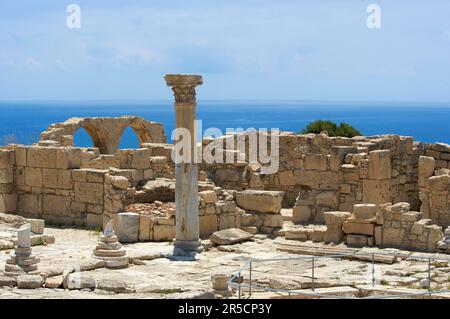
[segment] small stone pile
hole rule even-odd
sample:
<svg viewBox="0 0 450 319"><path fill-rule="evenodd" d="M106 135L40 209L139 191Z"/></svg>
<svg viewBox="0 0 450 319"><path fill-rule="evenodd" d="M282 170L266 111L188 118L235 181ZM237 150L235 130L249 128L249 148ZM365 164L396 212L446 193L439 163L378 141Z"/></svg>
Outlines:
<svg viewBox="0 0 450 319"><path fill-rule="evenodd" d="M8 276L31 275L36 275L40 273L38 269L39 258L38 258L32 254L31 241L31 224L25 224L18 229L18 239L17 244L15 248L15 252L6 262L4 274Z"/></svg>
<svg viewBox="0 0 450 319"><path fill-rule="evenodd" d="M444 252L445 253L450 254L450 226L445 230L444 234L445 238L442 241L438 242L437 247L438 251Z"/></svg>
<svg viewBox="0 0 450 319"><path fill-rule="evenodd" d="M353 247L358 247L375 246L375 232L376 220L377 206L373 204L355 204L353 207L353 213L351 217L347 219L343 224L343 231L346 235L346 241L348 246Z"/></svg>
<svg viewBox="0 0 450 319"><path fill-rule="evenodd" d="M103 233L100 237L99 241L96 247L93 252L94 258L100 259L105 261L106 267L110 269L118 269L127 268L129 265L129 258L126 254L126 251L118 241L113 229L112 225L113 221L111 219L107 224Z"/></svg>

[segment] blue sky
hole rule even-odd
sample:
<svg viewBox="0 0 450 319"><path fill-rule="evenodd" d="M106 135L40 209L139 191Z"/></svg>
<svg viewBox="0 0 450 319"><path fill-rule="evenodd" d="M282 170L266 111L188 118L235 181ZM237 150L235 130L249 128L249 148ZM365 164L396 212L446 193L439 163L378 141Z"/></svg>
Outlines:
<svg viewBox="0 0 450 319"><path fill-rule="evenodd" d="M305 1L297 0L214 0L102 0L5 0L0 2L0 100L20 100L167 99L172 97L162 78L165 73L198 73L204 76L205 83L198 91L199 99L281 100L406 101L450 102L450 0L411 1L403 0L392 1L336 0ZM367 29L367 6L372 3L380 4L382 11L382 29ZM80 4L82 21L81 29L68 29L66 7L72 3Z"/></svg>

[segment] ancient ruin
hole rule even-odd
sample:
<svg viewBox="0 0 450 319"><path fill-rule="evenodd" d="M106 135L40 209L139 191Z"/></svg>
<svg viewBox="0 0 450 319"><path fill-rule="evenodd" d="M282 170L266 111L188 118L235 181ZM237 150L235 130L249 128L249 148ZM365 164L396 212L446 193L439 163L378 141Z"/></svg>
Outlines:
<svg viewBox="0 0 450 319"><path fill-rule="evenodd" d="M248 132L229 135L214 139L207 137L200 142L201 146L224 144L224 156L230 155L240 159L233 162L195 163L193 158L172 157L173 145L168 143L162 124L148 121L134 115L116 118L72 118L62 123L50 125L36 145L9 145L0 149L0 213L4 216L16 216L20 226L29 222L41 225L53 226L70 225L76 228L104 230L95 243L90 242L93 260L78 268L91 273L100 268L117 269L138 266L165 256L161 253L143 252L143 242L154 242L144 247L169 248L173 254L189 256L215 254L233 254L271 251L271 256L302 255L359 254L359 260L372 260L360 254L368 249L378 253L384 249L400 252L396 258L373 256L374 261L393 264L400 254L428 253L430 257L450 253L450 145L441 143L429 144L415 141L412 137L393 135L348 138L330 137L325 134L299 134L292 132ZM167 75L164 80L174 91L177 129L186 129L191 135L191 154L196 154L195 132L196 86L203 84L201 76ZM76 279L76 270L69 268L40 272L43 280L31 279L39 287L88 287L124 293L130 291L128 287L87 279ZM36 275L38 258L31 254L30 225L26 224L17 230L18 239L14 254L6 260L5 275ZM276 138L279 142L279 170L273 174L264 173L264 163L249 161L252 139L267 141ZM120 139L127 126L133 128L141 145L139 149L117 149ZM223 275L212 276L216 295L234 297L237 292L229 287ZM73 146L73 136L80 127L86 129L95 147L90 148ZM0 286L16 286L19 282L1 277ZM435 266L441 273L448 272L448 261ZM0 249L13 250L14 244L1 242ZM44 249L40 262L51 262ZM239 137L245 141L245 149L237 148ZM13 221L2 218L1 222L11 228ZM139 282L134 282L134 291L143 291ZM161 264L161 269L170 269L171 265ZM64 232L55 229L53 233L59 236ZM186 290L175 288L172 294ZM222 143L231 139L237 143Z"/></svg>

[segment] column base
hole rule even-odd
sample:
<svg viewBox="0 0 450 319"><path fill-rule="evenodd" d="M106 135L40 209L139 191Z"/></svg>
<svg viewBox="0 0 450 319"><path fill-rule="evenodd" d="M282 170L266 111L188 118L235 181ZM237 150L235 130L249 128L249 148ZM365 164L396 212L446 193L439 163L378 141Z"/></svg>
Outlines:
<svg viewBox="0 0 450 319"><path fill-rule="evenodd" d="M174 243L173 255L175 256L179 256L194 257L197 253L201 253L203 251L203 247L200 240L193 241L189 241L175 240Z"/></svg>

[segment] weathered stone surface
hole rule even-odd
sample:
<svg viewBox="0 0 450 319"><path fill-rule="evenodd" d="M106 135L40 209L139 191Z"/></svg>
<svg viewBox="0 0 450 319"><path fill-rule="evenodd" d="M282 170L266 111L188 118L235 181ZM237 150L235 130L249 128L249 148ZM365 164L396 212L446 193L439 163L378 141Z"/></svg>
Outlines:
<svg viewBox="0 0 450 319"><path fill-rule="evenodd" d="M382 180L391 178L391 152L388 150L376 150L369 153L369 158L368 177L369 179L378 180Z"/></svg>
<svg viewBox="0 0 450 319"><path fill-rule="evenodd" d="M204 200L205 204L213 204L217 202L218 200L217 193L211 190L208 190L206 191L199 192L199 196Z"/></svg>
<svg viewBox="0 0 450 319"><path fill-rule="evenodd" d="M348 247L363 247L368 246L368 236L361 235L357 235L349 234L351 235L347 235L346 242Z"/></svg>
<svg viewBox="0 0 450 319"><path fill-rule="evenodd" d="M244 231L240 229L235 228L231 228L229 229L223 230L213 233L210 239L212 242L218 245L228 245L237 243L251 239L253 235Z"/></svg>
<svg viewBox="0 0 450 319"><path fill-rule="evenodd" d="M334 243L339 243L343 240L344 234L342 229L344 221L351 217L351 212L343 212L337 211L335 212L325 212L324 215L325 221L327 228L324 238L324 242L327 243L333 242Z"/></svg>
<svg viewBox="0 0 450 319"><path fill-rule="evenodd" d="M375 217L376 215L377 210L377 206L374 204L355 204L353 207L353 214L354 218L359 219L371 219Z"/></svg>
<svg viewBox="0 0 450 319"><path fill-rule="evenodd" d="M246 210L264 213L279 213L281 210L281 205L283 198L283 192L275 191L267 191L249 190L244 191L236 193L236 202L239 207Z"/></svg>
<svg viewBox="0 0 450 319"><path fill-rule="evenodd" d="M11 287L16 286L17 282L17 279L15 277L7 276L0 275L0 287L9 286Z"/></svg>
<svg viewBox="0 0 450 319"><path fill-rule="evenodd" d="M98 282L97 289L114 292L115 293L126 293L128 290L124 282L118 280L104 279L103 279Z"/></svg>
<svg viewBox="0 0 450 319"><path fill-rule="evenodd" d="M114 226L115 232L120 242L129 243L137 242L139 238L139 214L133 213L119 213L114 220Z"/></svg>
<svg viewBox="0 0 450 319"><path fill-rule="evenodd" d="M174 239L176 235L176 229L174 225L154 225L153 228L153 240L156 241L170 241Z"/></svg>
<svg viewBox="0 0 450 319"><path fill-rule="evenodd" d="M35 234L43 234L44 232L45 224L45 220L41 219L27 219L31 226L31 232Z"/></svg>
<svg viewBox="0 0 450 319"><path fill-rule="evenodd" d="M41 287L43 283L43 278L39 275L19 275L17 278L17 287L20 289L36 289Z"/></svg>
<svg viewBox="0 0 450 319"><path fill-rule="evenodd" d="M363 235L374 236L374 232L375 224L371 223L367 223L349 222L349 220L347 220L343 225L343 229L344 233L349 234L358 234Z"/></svg>
<svg viewBox="0 0 450 319"><path fill-rule="evenodd" d="M70 290L74 290L89 289L94 290L96 287L96 283L95 279L87 275L80 272L76 272L68 275L67 280L67 288Z"/></svg>
<svg viewBox="0 0 450 319"><path fill-rule="evenodd" d="M63 284L63 277L61 274L60 276L56 276L45 279L45 287L48 288L56 289L57 288L61 288Z"/></svg>

